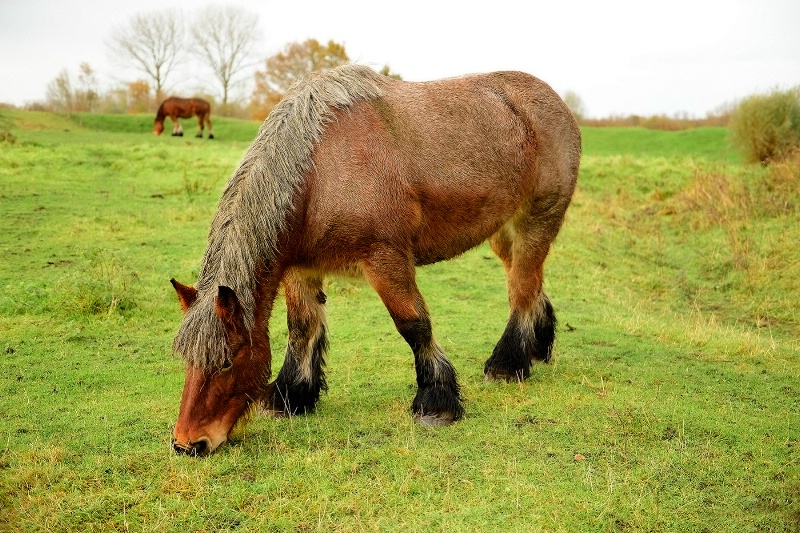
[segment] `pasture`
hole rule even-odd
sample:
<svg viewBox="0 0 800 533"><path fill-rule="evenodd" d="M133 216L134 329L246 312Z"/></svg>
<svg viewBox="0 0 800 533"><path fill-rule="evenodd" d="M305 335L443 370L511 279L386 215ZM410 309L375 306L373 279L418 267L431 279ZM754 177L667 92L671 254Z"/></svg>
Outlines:
<svg viewBox="0 0 800 533"><path fill-rule="evenodd" d="M376 294L361 280L331 279L327 287L331 347L327 365L329 390L313 414L285 419L254 418L213 455L202 460L175 454L169 445L183 384L183 364L170 350L182 314L169 279L194 282L219 194L260 124L214 117L215 140L152 136L153 116L56 115L0 109L0 531L797 531L800 527L800 255L800 162L768 169L745 166L728 146L723 128L661 133L638 129L584 129L584 154L577 191L545 268L545 286L560 321L551 364L534 366L530 379L517 385L483 381L483 364L503 331L508 310L503 267L485 244L453 261L419 269L418 280L431 311L434 333L458 371L466 400L464 420L444 428L415 425L407 409L415 392L413 358ZM275 376L287 340L284 308L280 298L270 324Z"/></svg>

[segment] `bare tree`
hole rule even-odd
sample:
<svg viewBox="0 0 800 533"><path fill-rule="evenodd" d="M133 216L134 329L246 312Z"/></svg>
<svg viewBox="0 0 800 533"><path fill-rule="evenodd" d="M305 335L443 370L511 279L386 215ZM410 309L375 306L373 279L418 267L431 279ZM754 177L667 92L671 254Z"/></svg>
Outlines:
<svg viewBox="0 0 800 533"><path fill-rule="evenodd" d="M74 99L74 93L68 72L65 68L60 74L49 83L47 89L47 102L52 110L69 114L73 111Z"/></svg>
<svg viewBox="0 0 800 533"><path fill-rule="evenodd" d="M138 14L133 17L127 27L117 31L107 44L113 54L125 64L132 63L135 68L145 74L151 81L156 93L156 99L161 99L168 76L183 56L185 48L185 33L183 20L175 10Z"/></svg>
<svg viewBox="0 0 800 533"><path fill-rule="evenodd" d="M210 6L201 11L192 28L192 34L196 46L194 50L199 59L208 66L219 83L221 90L221 99L224 107L228 104L233 86L245 80L239 77L243 70L252 65L251 61L255 45L261 40L261 33L258 27L258 16L240 8L228 6L224 7Z"/></svg>
<svg viewBox="0 0 800 533"><path fill-rule="evenodd" d="M92 112L96 111L99 103L100 95L98 89L98 83L94 71L87 62L80 63L80 71L78 76L79 88L74 91L74 95L76 103L76 110Z"/></svg>

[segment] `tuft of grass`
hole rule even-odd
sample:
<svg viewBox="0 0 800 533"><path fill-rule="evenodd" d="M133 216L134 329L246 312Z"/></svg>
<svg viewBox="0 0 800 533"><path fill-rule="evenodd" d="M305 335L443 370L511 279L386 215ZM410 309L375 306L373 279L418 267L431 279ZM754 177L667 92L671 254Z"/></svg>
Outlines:
<svg viewBox="0 0 800 533"><path fill-rule="evenodd" d="M112 315L116 313L123 313L136 309L136 300L133 295L132 286L138 279L138 274L116 258L102 251L93 254L86 269L79 272L75 272L75 276L63 280L64 287L59 287L65 297L63 305L81 314L94 315Z"/></svg>
<svg viewBox="0 0 800 533"><path fill-rule="evenodd" d="M11 144L15 143L17 139L15 135L13 135L8 129L0 130L0 143L7 143Z"/></svg>

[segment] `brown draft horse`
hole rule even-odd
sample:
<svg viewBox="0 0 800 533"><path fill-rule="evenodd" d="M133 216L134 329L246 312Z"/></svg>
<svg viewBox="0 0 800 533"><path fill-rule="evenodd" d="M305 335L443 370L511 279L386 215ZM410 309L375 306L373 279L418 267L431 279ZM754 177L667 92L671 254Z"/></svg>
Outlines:
<svg viewBox="0 0 800 533"><path fill-rule="evenodd" d="M198 124L199 130L195 137L202 138L203 136L204 126L207 124L209 131L208 139L214 139L212 126L210 117L211 113L211 106L207 101L197 98L187 98L169 97L161 103L158 109L153 131L154 135L160 135L164 129L164 121L166 117L170 117L173 124L173 129L172 136L183 136L183 130L178 119L181 118L190 118L196 115Z"/></svg>
<svg viewBox="0 0 800 533"><path fill-rule="evenodd" d="M433 335L428 310L415 282L415 267L452 258L488 239L507 272L510 308L507 326L484 368L486 379L519 380L528 377L533 362L550 360L556 323L552 305L542 289L543 263L560 228L575 187L581 151L580 132L568 108L546 83L521 72L501 72L419 83L405 82L382 76L363 66L350 65L315 75L295 85L271 113L224 190L210 230L196 288L172 281L185 315L172 347L184 359L186 372L178 419L172 436L175 451L205 456L226 441L236 422L255 405L276 416L312 412L325 385L324 360L328 347L323 278L326 274L363 275L376 290L414 355L418 390L410 408L416 420L429 425L450 424L464 413L456 372ZM289 332L285 363L272 384L268 322L281 283L285 292Z"/></svg>

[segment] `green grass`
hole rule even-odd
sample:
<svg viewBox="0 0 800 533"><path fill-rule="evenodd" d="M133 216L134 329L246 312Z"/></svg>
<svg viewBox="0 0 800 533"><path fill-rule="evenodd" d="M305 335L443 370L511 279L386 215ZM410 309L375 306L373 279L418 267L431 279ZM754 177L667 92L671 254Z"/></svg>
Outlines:
<svg viewBox="0 0 800 533"><path fill-rule="evenodd" d="M170 433L177 415L183 376L182 363L169 352L181 315L168 278L194 282L219 193L259 124L216 118L216 140L151 136L149 116L56 115L0 110L0 131L10 132L0 150L0 531L227 531L797 531L800 527L800 346L797 166L781 172L743 166L728 148L725 130L703 129L665 134L636 129L586 129L584 159L576 197L546 266L546 286L560 320L554 362L536 367L527 383L509 385L483 382L482 366L503 330L508 308L502 267L485 245L454 261L419 269L419 283L431 309L436 336L458 369L467 401L464 421L436 430L415 425L407 411L414 394L413 359L374 292L362 280L332 279L327 285L331 343L327 392L314 415L281 420L255 418L209 459L197 460L170 452ZM286 341L285 312L281 302L271 322L273 353L280 354Z"/></svg>
<svg viewBox="0 0 800 533"><path fill-rule="evenodd" d="M741 161L741 155L730 145L727 128L709 127L675 131L665 131L642 128L608 127L584 127L583 132L584 152L594 155L624 155L658 157L698 158L736 163Z"/></svg>

